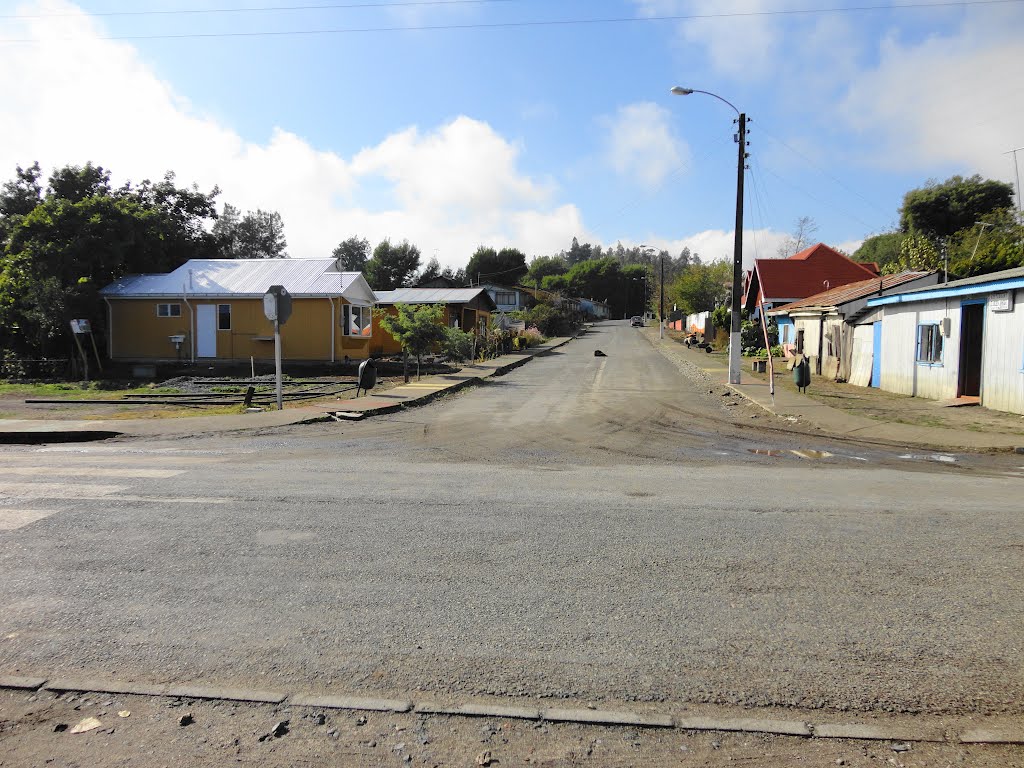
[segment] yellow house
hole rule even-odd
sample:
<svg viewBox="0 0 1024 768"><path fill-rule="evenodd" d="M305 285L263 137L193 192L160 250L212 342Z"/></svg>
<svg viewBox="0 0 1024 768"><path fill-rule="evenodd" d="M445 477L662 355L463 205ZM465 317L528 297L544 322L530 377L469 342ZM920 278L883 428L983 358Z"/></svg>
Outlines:
<svg viewBox="0 0 1024 768"><path fill-rule="evenodd" d="M128 276L103 288L100 293L107 305L108 355L112 360L129 361L270 360L274 358L273 323L264 316L263 298L271 285L282 285L292 296L292 315L281 327L282 357L291 361L332 361L368 358L373 337L372 310L376 296L360 272L341 272L334 258L310 259L243 259L191 260L169 273Z"/></svg>
<svg viewBox="0 0 1024 768"><path fill-rule="evenodd" d="M485 288L481 287L464 288L405 288L388 291L376 291L376 305L393 315L397 313L396 304L418 305L423 304L441 304L444 308L442 322L447 326L460 328L465 331L484 335L488 320L496 310L496 306ZM389 334L380 327L379 319L374 319L372 328L371 354L393 355L401 353L401 345Z"/></svg>

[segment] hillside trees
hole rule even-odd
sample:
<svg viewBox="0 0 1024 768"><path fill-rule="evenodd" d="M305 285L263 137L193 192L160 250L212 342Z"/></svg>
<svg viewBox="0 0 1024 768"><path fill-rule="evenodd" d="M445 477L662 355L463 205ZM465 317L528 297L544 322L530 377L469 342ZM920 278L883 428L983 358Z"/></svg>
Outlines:
<svg viewBox="0 0 1024 768"><path fill-rule="evenodd" d="M368 239L352 236L341 242L332 252L332 257L336 259L342 271L362 272L371 255L370 247Z"/></svg>

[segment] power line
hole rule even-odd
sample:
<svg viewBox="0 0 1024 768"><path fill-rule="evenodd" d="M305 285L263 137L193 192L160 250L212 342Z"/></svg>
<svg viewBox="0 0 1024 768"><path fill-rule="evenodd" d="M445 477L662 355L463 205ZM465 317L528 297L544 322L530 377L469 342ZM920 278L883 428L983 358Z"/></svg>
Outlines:
<svg viewBox="0 0 1024 768"><path fill-rule="evenodd" d="M1020 4L1023 0L954 0L949 2L853 6L833 8L799 9L702 14L550 20L403 26L350 27L345 28L202 33L170 33L98 36L90 39L105 41L128 40L231 38L299 36L401 32L413 32L514 29L633 23L812 15L880 11L937 9L957 7L973 7L993 5ZM66 37L45 39L3 39L0 43L68 42L83 38Z"/></svg>
<svg viewBox="0 0 1024 768"><path fill-rule="evenodd" d="M521 0L398 0L394 2L335 3L318 5L270 6L260 6L233 8L189 9L114 11L88 13L89 16L102 17L187 15L302 11L312 10L363 9L381 9L432 6L443 6L521 2ZM79 16L79 13L48 13L46 14L0 14L0 18L22 19L66 18Z"/></svg>

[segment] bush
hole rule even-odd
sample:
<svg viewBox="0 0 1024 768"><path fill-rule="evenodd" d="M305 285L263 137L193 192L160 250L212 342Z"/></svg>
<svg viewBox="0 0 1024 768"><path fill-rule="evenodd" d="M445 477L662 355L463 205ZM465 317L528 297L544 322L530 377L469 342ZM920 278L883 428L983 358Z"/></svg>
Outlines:
<svg viewBox="0 0 1024 768"><path fill-rule="evenodd" d="M518 337L523 347L526 348L539 345L544 342L544 338L537 326L530 326L520 333Z"/></svg>
<svg viewBox="0 0 1024 768"><path fill-rule="evenodd" d="M446 327L444 331L444 337L441 342L442 352L451 360L457 362L463 362L472 358L473 352L474 334L463 331L455 327Z"/></svg>

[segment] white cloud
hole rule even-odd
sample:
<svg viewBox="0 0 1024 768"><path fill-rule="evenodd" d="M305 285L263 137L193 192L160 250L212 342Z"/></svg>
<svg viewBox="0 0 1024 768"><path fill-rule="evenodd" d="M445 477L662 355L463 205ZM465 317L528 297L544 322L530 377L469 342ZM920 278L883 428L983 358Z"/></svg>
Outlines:
<svg viewBox="0 0 1024 768"><path fill-rule="evenodd" d="M221 200L245 209L279 210L284 220L290 255L297 257L324 256L343 238L356 234L373 241L410 239L428 259L436 251L442 263L462 267L478 244L515 245L530 254L556 252L574 235L589 237L576 206L557 203L553 182L529 177L516 167L521 148L478 120L461 115L434 130L406 127L348 158L316 147L287 127L275 127L268 142L247 141L234 127L200 113L151 70L133 46L97 39L104 33L94 21L63 0L44 0L24 7L21 12L73 14L58 21L0 19L0 38L38 40L33 44L0 46L0 159L0 181L12 177L15 166L39 160L45 170L92 160L113 171L116 183L160 178L167 169L175 170L179 184L198 183L201 189L222 188ZM384 188L386 201L373 209L361 191Z"/></svg>
<svg viewBox="0 0 1024 768"><path fill-rule="evenodd" d="M839 112L855 132L884 140L866 153L869 161L880 166L914 170L953 165L972 172L1008 179L1011 167L1003 152L1021 145L1021 126L1024 121L1024 106L1017 77L1024 66L1024 53L1018 33L1024 22L1024 11L1017 8L973 10L954 33L928 38L916 44L905 44L893 34L882 40L878 65L858 76L849 89Z"/></svg>
<svg viewBox="0 0 1024 768"><path fill-rule="evenodd" d="M621 175L631 177L646 185L658 185L690 156L686 144L675 137L670 127L670 114L667 109L651 102L642 102L621 107L613 118L605 120L608 130L606 149L606 158L611 167Z"/></svg>

